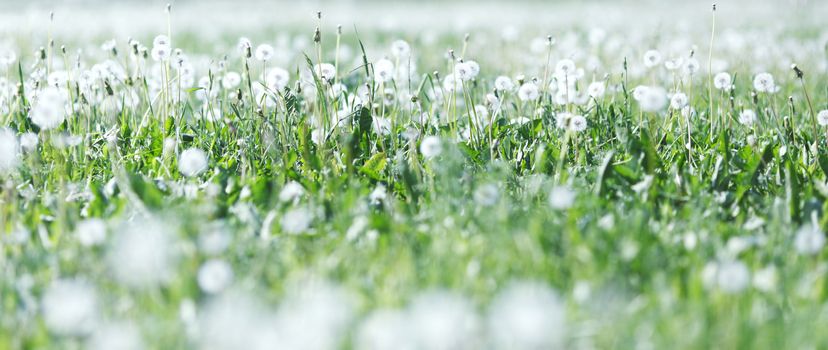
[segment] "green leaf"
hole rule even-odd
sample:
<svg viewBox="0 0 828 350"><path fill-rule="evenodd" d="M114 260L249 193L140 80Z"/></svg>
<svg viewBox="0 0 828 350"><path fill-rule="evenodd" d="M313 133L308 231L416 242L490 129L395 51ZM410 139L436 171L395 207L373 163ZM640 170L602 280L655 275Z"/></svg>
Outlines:
<svg viewBox="0 0 828 350"><path fill-rule="evenodd" d="M606 180L608 171L610 171L610 164L614 155L614 151L610 151L604 158L601 164L598 169L598 174L595 185L595 194L601 195L605 187L604 184Z"/></svg>
<svg viewBox="0 0 828 350"><path fill-rule="evenodd" d="M129 178L131 186L134 192L147 207L155 209L159 209L162 207L164 199L164 193L151 181L138 174L130 174Z"/></svg>
<svg viewBox="0 0 828 350"><path fill-rule="evenodd" d="M745 194L758 183L758 178L764 170L766 166L773 158L773 148L769 143L760 155L754 157L747 166L747 170L740 178L739 184L736 190L736 198L739 202L743 199Z"/></svg>
<svg viewBox="0 0 828 350"><path fill-rule="evenodd" d="M360 172L366 175L375 180L382 180L382 174L387 164L387 160L384 152L380 152L375 154L360 168Z"/></svg>

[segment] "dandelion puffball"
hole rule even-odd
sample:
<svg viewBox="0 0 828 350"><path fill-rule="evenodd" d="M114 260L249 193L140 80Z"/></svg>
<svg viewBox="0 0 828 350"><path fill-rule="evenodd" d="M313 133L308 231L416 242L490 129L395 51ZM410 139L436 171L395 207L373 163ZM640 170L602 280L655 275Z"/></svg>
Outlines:
<svg viewBox="0 0 828 350"><path fill-rule="evenodd" d="M521 85L518 91L518 96L521 101L532 101L536 100L539 96L539 89L534 83L528 82Z"/></svg>
<svg viewBox="0 0 828 350"><path fill-rule="evenodd" d="M662 110L666 106L667 102L666 92L663 88L656 86L651 86L647 87L638 87L634 92L634 98L637 94L636 100L638 100L640 107L644 112L657 112Z"/></svg>
<svg viewBox="0 0 828 350"><path fill-rule="evenodd" d="M9 129L2 128L4 129L0 129L0 173L6 173L16 168L20 160L19 150L20 148L18 139L14 132Z"/></svg>
<svg viewBox="0 0 828 350"><path fill-rule="evenodd" d="M748 109L743 111L739 114L738 120L740 124L747 126L751 126L756 123L757 118L756 113L752 110Z"/></svg>
<svg viewBox="0 0 828 350"><path fill-rule="evenodd" d="M596 99L603 97L605 93L606 89L604 82L593 82L588 86L587 90L589 96Z"/></svg>
<svg viewBox="0 0 828 350"><path fill-rule="evenodd" d="M394 63L387 59L381 59L374 64L374 70L375 80L378 82L388 82L392 80L394 76Z"/></svg>
<svg viewBox="0 0 828 350"><path fill-rule="evenodd" d="M575 115L570 118L569 125L569 130L576 132L581 132L586 130L587 126L587 121L585 117L581 115Z"/></svg>
<svg viewBox="0 0 828 350"><path fill-rule="evenodd" d="M438 156L442 153L442 142L439 137L435 136L426 136L422 141L420 145L420 151L425 159L431 159Z"/></svg>
<svg viewBox="0 0 828 350"><path fill-rule="evenodd" d="M776 92L778 89L775 84L774 79L772 75L768 73L760 73L755 76L754 81L754 89L759 92L772 93Z"/></svg>
<svg viewBox="0 0 828 350"><path fill-rule="evenodd" d="M569 188L564 186L555 186L551 191L549 195L549 203L552 208L555 209L561 210L570 208L573 204L575 199L575 192Z"/></svg>
<svg viewBox="0 0 828 350"><path fill-rule="evenodd" d="M215 294L221 292L231 284L233 279L233 271L231 266L226 261L215 259L206 262L199 268L197 276L197 281L200 288L205 292L211 294Z"/></svg>
<svg viewBox="0 0 828 350"><path fill-rule="evenodd" d="M63 91L53 87L48 87L38 93L37 98L30 112L30 120L42 130L48 130L56 128L64 121L66 104L67 99Z"/></svg>
<svg viewBox="0 0 828 350"><path fill-rule="evenodd" d="M747 266L740 261L726 261L718 265L716 281L720 290L726 293L733 294L743 291L750 284L750 272Z"/></svg>
<svg viewBox="0 0 828 350"><path fill-rule="evenodd" d="M828 110L821 110L817 115L817 121L820 126L828 126Z"/></svg>
<svg viewBox="0 0 828 350"><path fill-rule="evenodd" d="M391 51L393 55L397 58L407 58L410 53L410 45L406 41L402 40L395 40L391 45Z"/></svg>
<svg viewBox="0 0 828 350"><path fill-rule="evenodd" d="M488 317L488 328L492 347L500 349L551 349L560 348L563 343L566 331L565 305L554 291L542 284L533 282L514 283L498 294L491 304Z"/></svg>
<svg viewBox="0 0 828 350"><path fill-rule="evenodd" d="M104 242L106 235L106 225L102 220L93 218L94 219L87 219L79 222L75 230L76 237L81 244L88 247L98 245Z"/></svg>
<svg viewBox="0 0 828 350"><path fill-rule="evenodd" d="M447 350L452 349L468 349L475 348L479 324L478 317L469 301L462 297L448 292L436 291L431 291L420 294L413 300L409 310L410 316L409 324L415 335L415 340L419 349Z"/></svg>
<svg viewBox="0 0 828 350"><path fill-rule="evenodd" d="M688 105L689 101L689 99L687 95L681 92L677 92L671 97L670 104L671 108L675 109L676 110L680 110Z"/></svg>
<svg viewBox="0 0 828 350"><path fill-rule="evenodd" d="M514 84L510 78L506 76L500 76L495 79L494 85L495 89L501 92L510 91L514 88Z"/></svg>
<svg viewBox="0 0 828 350"><path fill-rule="evenodd" d="M257 47L255 51L255 55L256 59L263 61L267 61L271 59L272 59L274 53L274 49L271 45L267 44L262 44Z"/></svg>
<svg viewBox="0 0 828 350"><path fill-rule="evenodd" d="M358 328L354 340L354 349L361 349L388 350L405 349L412 350L414 341L412 331L410 330L408 320L405 313L397 310L388 310L381 309L372 312L361 324Z"/></svg>
<svg viewBox="0 0 828 350"><path fill-rule="evenodd" d="M815 255L821 252L826 242L825 234L820 230L818 226L811 223L807 223L797 230L793 243L794 247L798 253L805 255Z"/></svg>
<svg viewBox="0 0 828 350"><path fill-rule="evenodd" d="M239 86L242 80L241 75L236 72L231 71L226 73L223 77L221 81L223 87L228 90L233 89Z"/></svg>
<svg viewBox="0 0 828 350"><path fill-rule="evenodd" d="M295 181L290 181L283 187L279 194L279 200L282 202L292 202L296 201L305 193L305 189L302 185Z"/></svg>
<svg viewBox="0 0 828 350"><path fill-rule="evenodd" d="M728 91L732 88L732 79L730 74L726 72L721 72L716 74L714 78L714 87L719 90Z"/></svg>
<svg viewBox="0 0 828 350"><path fill-rule="evenodd" d="M268 69L265 75L265 81L269 89L276 91L282 90L288 85L290 77L289 72L282 68L276 67Z"/></svg>
<svg viewBox="0 0 828 350"><path fill-rule="evenodd" d="M325 81L333 80L336 75L336 67L329 63L323 63L321 64L317 64L314 68L315 72L320 80Z"/></svg>
<svg viewBox="0 0 828 350"><path fill-rule="evenodd" d="M208 159L206 153L200 149L194 148L189 148L180 153L178 164L178 168L182 175L189 177L197 176L207 169L208 163Z"/></svg>
<svg viewBox="0 0 828 350"><path fill-rule="evenodd" d="M651 68L658 66L661 62L662 56L660 52L656 50L648 50L643 57L643 61L646 67Z"/></svg>
<svg viewBox="0 0 828 350"><path fill-rule="evenodd" d="M82 280L56 280L46 290L41 301L44 321L49 330L60 335L77 336L86 335L94 329L97 319L98 306L97 294L92 285Z"/></svg>
<svg viewBox="0 0 828 350"><path fill-rule="evenodd" d="M137 222L124 223L121 227L121 232L113 235L114 240L107 253L107 261L115 279L127 286L138 288L157 286L165 284L171 280L174 275L178 252L171 227L157 219L148 218Z"/></svg>
<svg viewBox="0 0 828 350"><path fill-rule="evenodd" d="M93 333L86 343L86 348L92 350L110 350L114 349L123 350L138 350L145 349L145 345L142 339L139 329L133 324L129 322L121 321L123 322L111 322L98 327Z"/></svg>
<svg viewBox="0 0 828 350"><path fill-rule="evenodd" d="M36 150L39 142L37 134L30 132L25 132L20 137L20 145L21 149L25 152L32 152Z"/></svg>
<svg viewBox="0 0 828 350"><path fill-rule="evenodd" d="M280 223L282 231L288 234L301 234L308 231L313 221L313 215L310 210L303 208L295 208L287 211L283 216Z"/></svg>

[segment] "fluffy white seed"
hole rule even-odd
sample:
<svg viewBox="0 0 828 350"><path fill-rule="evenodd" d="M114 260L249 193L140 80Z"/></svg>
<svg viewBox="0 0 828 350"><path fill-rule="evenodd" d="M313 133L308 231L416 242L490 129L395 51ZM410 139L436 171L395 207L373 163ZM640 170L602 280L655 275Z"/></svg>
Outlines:
<svg viewBox="0 0 828 350"><path fill-rule="evenodd" d="M192 177L197 176L207 169L208 163L207 155L203 150L195 148L190 148L181 152L178 161L178 168L181 174L188 177Z"/></svg>

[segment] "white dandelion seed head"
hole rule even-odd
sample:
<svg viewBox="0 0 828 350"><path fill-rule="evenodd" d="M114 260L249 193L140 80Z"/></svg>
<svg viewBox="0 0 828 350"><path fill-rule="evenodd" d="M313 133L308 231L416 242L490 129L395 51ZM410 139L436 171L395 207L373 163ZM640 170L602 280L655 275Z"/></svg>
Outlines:
<svg viewBox="0 0 828 350"><path fill-rule="evenodd" d="M321 350L338 348L344 339L347 331L353 321L356 302L353 296L344 289L324 281L309 280L300 282L288 287L288 291L277 313L277 322L280 334L284 335L284 342L280 348L293 349Z"/></svg>
<svg viewBox="0 0 828 350"><path fill-rule="evenodd" d="M69 82L70 77L68 72L64 70L55 70L50 73L47 77L47 85L51 87L62 88L66 88Z"/></svg>
<svg viewBox="0 0 828 350"><path fill-rule="evenodd" d="M201 234L198 239L198 248L203 254L215 256L220 254L226 250L230 246L231 240L230 234L220 224Z"/></svg>
<svg viewBox="0 0 828 350"><path fill-rule="evenodd" d="M493 93L487 93L485 97L486 101L486 103L490 106L493 111L499 110L501 106L501 101L498 97L498 96Z"/></svg>
<svg viewBox="0 0 828 350"><path fill-rule="evenodd" d="M655 50L647 50L643 56L643 60L644 64L647 68L652 68L657 66L661 63L662 59L662 55L659 51Z"/></svg>
<svg viewBox="0 0 828 350"><path fill-rule="evenodd" d="M37 150L37 146L39 141L37 134L30 132L25 132L20 137L20 145L21 149L25 152L32 152ZM6 152L0 151L0 154L5 154Z"/></svg>
<svg viewBox="0 0 828 350"><path fill-rule="evenodd" d="M356 332L354 339L354 348L359 349L382 350L415 350L415 340L409 326L409 323L405 313L397 310L392 310L380 309L372 312L362 321Z"/></svg>
<svg viewBox="0 0 828 350"><path fill-rule="evenodd" d="M558 129L567 130L570 128L570 123L574 114L567 112L561 112L556 114L556 126Z"/></svg>
<svg viewBox="0 0 828 350"><path fill-rule="evenodd" d="M490 184L485 184L476 188L473 197L474 200L478 205L486 207L495 205L500 197L500 192L498 188L495 184L489 183Z"/></svg>
<svg viewBox="0 0 828 350"><path fill-rule="evenodd" d="M253 47L252 42L249 38L245 37L240 37L238 41L236 46L236 50L242 55L245 55L248 49L250 49Z"/></svg>
<svg viewBox="0 0 828 350"><path fill-rule="evenodd" d="M46 290L42 298L41 303L43 310L43 318L47 328L52 332L59 335L74 336L81 336L89 334L95 327L98 319L98 300L97 293L93 286L86 281L73 279L54 280Z"/></svg>
<svg viewBox="0 0 828 350"><path fill-rule="evenodd" d="M666 92L663 88L656 86L650 86L643 91L643 95L639 101L639 104L642 110L646 112L657 112L662 110L667 104L667 99Z"/></svg>
<svg viewBox="0 0 828 350"><path fill-rule="evenodd" d="M507 91L511 91L513 90L515 86L511 78L510 78L506 76L500 76L495 79L494 86L496 90L503 92Z"/></svg>
<svg viewBox="0 0 828 350"><path fill-rule="evenodd" d="M823 110L817 113L817 121L820 126L828 126L828 110Z"/></svg>
<svg viewBox="0 0 828 350"><path fill-rule="evenodd" d="M676 57L665 60L664 65L667 70L673 71L681 67L683 67L682 66L684 62L682 57Z"/></svg>
<svg viewBox="0 0 828 350"><path fill-rule="evenodd" d="M410 57L409 56L411 52L410 46L407 41L401 40L397 40L391 43L391 52L393 56L399 59Z"/></svg>
<svg viewBox="0 0 828 350"><path fill-rule="evenodd" d="M178 168L181 174L187 177L192 177L197 176L206 170L208 166L208 159L206 154L203 150L196 148L190 148L181 152L178 161Z"/></svg>
<svg viewBox="0 0 828 350"><path fill-rule="evenodd" d="M758 73L754 78L754 89L759 92L772 93L776 92L778 88L776 87L773 76L769 73Z"/></svg>
<svg viewBox="0 0 828 350"><path fill-rule="evenodd" d="M442 87L444 91L435 91L435 98L438 95L444 95L445 99L451 97L451 93L459 92L463 92L463 83L461 79L454 74L448 74L443 80Z"/></svg>
<svg viewBox="0 0 828 350"><path fill-rule="evenodd" d="M153 40L153 46L156 47L165 47L170 48L171 46L171 42L170 38L166 35L161 34L161 35L156 36Z"/></svg>
<svg viewBox="0 0 828 350"><path fill-rule="evenodd" d="M727 261L719 263L716 273L716 283L720 291L730 294L736 294L741 292L749 286L750 282L750 271L746 265L740 261L737 260L733 261Z"/></svg>
<svg viewBox="0 0 828 350"><path fill-rule="evenodd" d="M553 209L562 210L570 208L574 203L576 194L573 190L568 187L564 186L556 186L550 191L549 198L549 204Z"/></svg>
<svg viewBox="0 0 828 350"><path fill-rule="evenodd" d="M295 181L287 182L280 192L279 197L280 202L295 202L299 200L305 193L305 189L302 185Z"/></svg>
<svg viewBox="0 0 828 350"><path fill-rule="evenodd" d="M718 270L719 266L718 262L714 261L710 261L705 264L700 274L701 281L703 286L707 289L712 289L716 287ZM684 240L684 244L686 249L691 250L696 246L698 240L695 234L689 233L685 235Z"/></svg>
<svg viewBox="0 0 828 350"><path fill-rule="evenodd" d="M233 71L229 71L222 77L221 82L223 88L228 90L236 88L241 84L242 79L239 73Z"/></svg>
<svg viewBox="0 0 828 350"><path fill-rule="evenodd" d="M639 102L643 100L644 96L648 93L649 87L647 86L639 85L633 89L633 99Z"/></svg>
<svg viewBox="0 0 828 350"><path fill-rule="evenodd" d="M386 117L375 117L371 124L372 130L379 135L385 136L390 134L391 130L391 120Z"/></svg>
<svg viewBox="0 0 828 350"><path fill-rule="evenodd" d="M569 120L569 130L576 132L582 132L586 130L587 126L587 121L585 117L581 115L573 115Z"/></svg>
<svg viewBox="0 0 828 350"><path fill-rule="evenodd" d="M719 90L728 91L732 89L732 78L730 74L726 72L721 72L716 74L714 78L714 87Z"/></svg>
<svg viewBox="0 0 828 350"><path fill-rule="evenodd" d="M427 291L417 296L412 302L409 309L410 321L410 326L413 330L418 348L425 349L441 350L475 348L475 344L479 345L479 322L478 317L472 305L463 297L444 291Z"/></svg>
<svg viewBox="0 0 828 350"><path fill-rule="evenodd" d="M264 61L268 61L272 59L274 54L274 49L271 45L267 44L261 44L256 48L255 52L255 56L257 60Z"/></svg>
<svg viewBox="0 0 828 350"><path fill-rule="evenodd" d="M674 93L670 100L670 107L676 110L680 110L687 106L689 102L689 98L686 94L681 92Z"/></svg>
<svg viewBox="0 0 828 350"><path fill-rule="evenodd" d="M383 184L378 184L375 188L369 195L369 201L374 205L378 205L386 200L388 195L386 186L382 185Z"/></svg>
<svg viewBox="0 0 828 350"><path fill-rule="evenodd" d="M520 86L518 92L518 96L521 101L535 101L539 96L539 91L538 86L531 82L527 82Z"/></svg>
<svg viewBox="0 0 828 350"><path fill-rule="evenodd" d="M606 86L604 82L596 81L596 82L591 82L587 89L588 95L589 96L593 98L598 99L604 96L606 90Z"/></svg>
<svg viewBox="0 0 828 350"><path fill-rule="evenodd" d="M216 259L211 259L202 264L197 273L197 282L202 291L209 294L216 294L222 292L232 283L234 274L231 265L224 260Z"/></svg>
<svg viewBox="0 0 828 350"><path fill-rule="evenodd" d="M753 278L753 284L756 289L765 292L771 292L777 288L778 282L778 275L777 270L772 264L760 270L755 272Z"/></svg>
<svg viewBox="0 0 828 350"><path fill-rule="evenodd" d="M265 81L268 88L275 91L279 91L284 89L289 83L290 75L288 71L282 68L278 67L275 67L268 69L265 75Z"/></svg>
<svg viewBox="0 0 828 350"><path fill-rule="evenodd" d="M145 349L145 344L142 338L139 330L134 324L124 321L119 322L112 322L104 324L96 329L86 343L87 349L94 350L110 350L114 349L123 350L138 350Z"/></svg>
<svg viewBox="0 0 828 350"><path fill-rule="evenodd" d="M179 255L173 229L161 220L150 218L140 220L140 222L128 222L122 224L121 231L117 235L113 235L114 239L107 253L107 262L114 278L128 287L139 288L152 287L168 283L174 276Z"/></svg>
<svg viewBox="0 0 828 350"><path fill-rule="evenodd" d="M387 59L381 59L374 64L374 77L377 82L387 82L391 81L394 77L395 72L394 63Z"/></svg>
<svg viewBox="0 0 828 350"><path fill-rule="evenodd" d="M16 135L12 130L5 128L0 128L0 174L10 172L18 166L20 162L20 143Z"/></svg>
<svg viewBox="0 0 828 350"><path fill-rule="evenodd" d="M797 252L803 255L816 255L821 252L826 242L825 234L820 229L818 226L812 223L807 223L798 229L794 237L793 245Z"/></svg>
<svg viewBox="0 0 828 350"><path fill-rule="evenodd" d="M99 245L105 241L107 233L107 228L104 221L96 218L84 220L78 223L75 230L75 234L81 245L88 247Z"/></svg>
<svg viewBox="0 0 828 350"><path fill-rule="evenodd" d="M466 63L471 71L472 78L476 78L479 75L480 71L480 66L477 61L471 60L467 60Z"/></svg>
<svg viewBox="0 0 828 350"><path fill-rule="evenodd" d="M557 294L544 284L533 282L514 282L496 296L490 307L488 317L488 331L492 347L500 349L553 349L562 347L567 332L566 325L565 306Z"/></svg>
<svg viewBox="0 0 828 350"><path fill-rule="evenodd" d="M441 139L437 136L426 136L422 141L420 145L420 152L425 159L431 159L438 156L442 153L443 148Z"/></svg>
<svg viewBox="0 0 828 350"><path fill-rule="evenodd" d="M320 80L325 81L329 81L334 79L336 75L336 68L333 64L327 63L320 64L316 64L314 68L316 73Z"/></svg>
<svg viewBox="0 0 828 350"><path fill-rule="evenodd" d="M152 48L151 52L151 56L153 60L157 62L161 62L165 61L169 59L171 55L171 48L168 46L161 46L157 45Z"/></svg>
<svg viewBox="0 0 828 350"><path fill-rule="evenodd" d="M684 63L683 70L684 73L691 76L696 74L699 70L700 69L700 65L699 61L695 58L691 57Z"/></svg>
<svg viewBox="0 0 828 350"><path fill-rule="evenodd" d="M56 128L64 121L66 110L67 98L64 91L54 87L48 87L38 93L37 99L30 112L30 120L42 130L48 130Z"/></svg>
<svg viewBox="0 0 828 350"><path fill-rule="evenodd" d="M572 76L576 72L577 68L575 62L570 59L562 59L556 63L555 71L557 76Z"/></svg>
<svg viewBox="0 0 828 350"><path fill-rule="evenodd" d="M260 350L275 348L280 348L278 341L274 342L273 334L275 327L272 316L265 306L251 296L231 292L222 294L211 300L198 315L198 342L202 349L221 350L249 349Z"/></svg>
<svg viewBox="0 0 828 350"><path fill-rule="evenodd" d="M474 78L474 74L473 70L471 66L468 62L460 62L455 64L454 71L454 76L458 78L459 80L464 81L468 81Z"/></svg>
<svg viewBox="0 0 828 350"><path fill-rule="evenodd" d="M480 105L475 105L474 108L474 115L480 123L481 124L479 125L484 127L488 125L490 121L488 117L489 117L489 110L486 106Z"/></svg>
<svg viewBox="0 0 828 350"><path fill-rule="evenodd" d="M288 234L296 235L305 233L310 229L314 216L312 212L308 209L303 207L289 209L282 217L280 223L282 231Z"/></svg>
<svg viewBox="0 0 828 350"><path fill-rule="evenodd" d="M738 119L739 123L746 126L751 126L755 124L757 120L757 116L755 112L751 109L747 109L740 112Z"/></svg>
<svg viewBox="0 0 828 350"><path fill-rule="evenodd" d="M13 50L5 49L4 50L0 50L0 67L7 68L11 66L16 60L17 59L17 55Z"/></svg>

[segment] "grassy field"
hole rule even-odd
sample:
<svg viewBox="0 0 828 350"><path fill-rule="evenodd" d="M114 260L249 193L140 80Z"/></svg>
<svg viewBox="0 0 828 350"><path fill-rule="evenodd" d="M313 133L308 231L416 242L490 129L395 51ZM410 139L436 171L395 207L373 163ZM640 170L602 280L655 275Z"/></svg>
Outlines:
<svg viewBox="0 0 828 350"><path fill-rule="evenodd" d="M645 2L500 5L437 2L386 9L377 3L331 4L316 15L305 2L267 19L280 5L256 5L229 13L186 2L182 8L62 7L53 14L39 6L0 16L0 109L0 349L815 349L828 347L828 285L824 228L828 180L828 33L821 22L825 4L722 4L716 9L694 2L671 5Z"/></svg>

